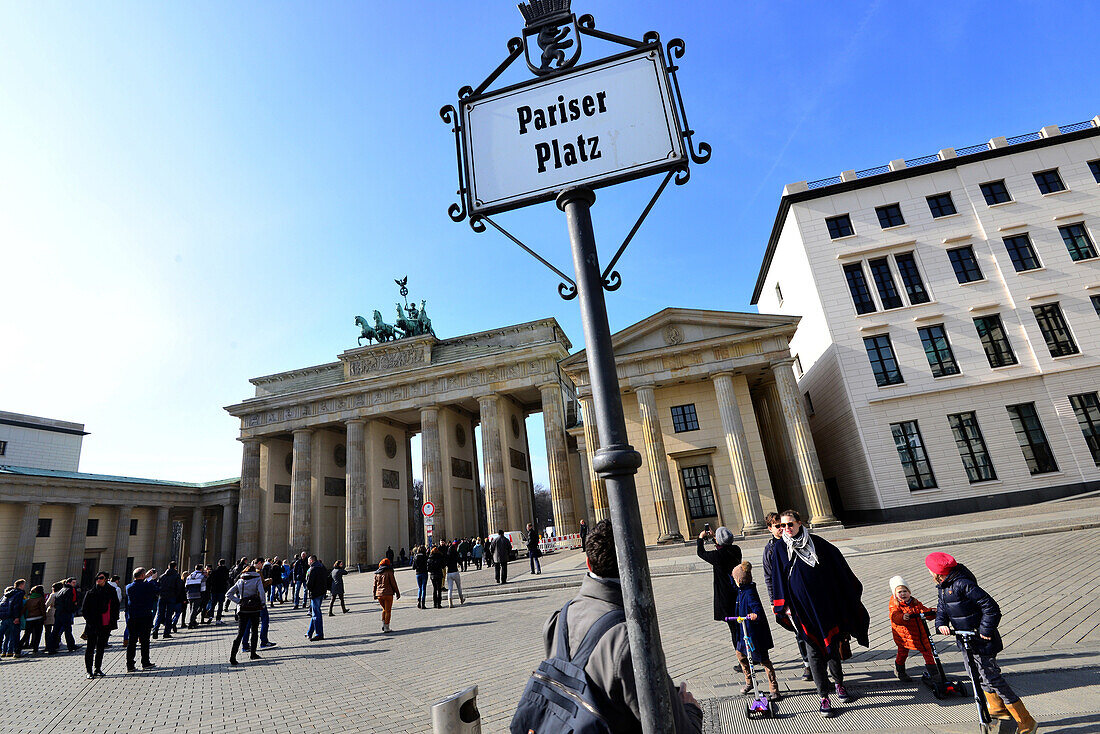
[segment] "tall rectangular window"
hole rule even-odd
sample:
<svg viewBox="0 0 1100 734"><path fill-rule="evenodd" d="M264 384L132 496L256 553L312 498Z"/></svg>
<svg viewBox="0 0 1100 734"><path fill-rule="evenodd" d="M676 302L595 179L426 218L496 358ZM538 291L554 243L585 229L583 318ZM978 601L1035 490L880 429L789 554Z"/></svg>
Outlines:
<svg viewBox="0 0 1100 734"><path fill-rule="evenodd" d="M880 224L883 229L902 225L905 223L899 203L894 203L888 205L877 207L876 211Z"/></svg>
<svg viewBox="0 0 1100 734"><path fill-rule="evenodd" d="M925 449L917 421L906 421L891 424L891 431L910 491L935 488L937 484Z"/></svg>
<svg viewBox="0 0 1100 734"><path fill-rule="evenodd" d="M980 189L984 197L987 204L991 206L997 204L1008 202L1012 200L1005 185L1004 180L998 180L980 184Z"/></svg>
<svg viewBox="0 0 1100 734"><path fill-rule="evenodd" d="M712 488L708 465L692 467L685 467L681 469L681 474L688 511L691 519L698 519L718 516Z"/></svg>
<svg viewBox="0 0 1100 734"><path fill-rule="evenodd" d="M1041 194L1047 194L1067 190L1061 179L1057 168L1043 171L1032 173Z"/></svg>
<svg viewBox="0 0 1100 734"><path fill-rule="evenodd" d="M918 330L931 370L933 377L940 377L959 373L959 369L955 359L943 323L920 328Z"/></svg>
<svg viewBox="0 0 1100 734"><path fill-rule="evenodd" d="M853 235L854 233L848 213L834 217L828 218L825 220L831 239L836 239Z"/></svg>
<svg viewBox="0 0 1100 734"><path fill-rule="evenodd" d="M1015 270L1020 272L1040 268L1041 264L1034 250L1028 234L1005 237L1003 240Z"/></svg>
<svg viewBox="0 0 1100 734"><path fill-rule="evenodd" d="M1100 159L1099 159L1088 162L1089 168L1096 182L1100 184Z"/></svg>
<svg viewBox="0 0 1100 734"><path fill-rule="evenodd" d="M949 423L970 483L995 480L997 477L974 411L948 415Z"/></svg>
<svg viewBox="0 0 1100 734"><path fill-rule="evenodd" d="M1031 474L1033 475L1058 471L1058 467L1037 414L1034 402L1006 406L1019 443Z"/></svg>
<svg viewBox="0 0 1100 734"><path fill-rule="evenodd" d="M783 295L780 284L776 283L774 288L778 305L782 306L784 300Z"/></svg>
<svg viewBox="0 0 1100 734"><path fill-rule="evenodd" d="M87 530L86 535L89 537L94 537L98 536L99 519L88 519L87 524Z"/></svg>
<svg viewBox="0 0 1100 734"><path fill-rule="evenodd" d="M1052 303L1033 306L1033 312L1037 322L1046 342L1052 357L1056 357L1077 354L1079 350L1070 332L1058 303Z"/></svg>
<svg viewBox="0 0 1100 734"><path fill-rule="evenodd" d="M7 441L0 441L0 456L5 456L6 452Z"/></svg>
<svg viewBox="0 0 1100 734"><path fill-rule="evenodd" d="M1087 232L1083 222L1058 227L1060 233L1073 261L1078 261L1097 258L1097 251Z"/></svg>
<svg viewBox="0 0 1100 734"><path fill-rule="evenodd" d="M1017 361L999 315L994 315L985 317L974 318L975 327L991 367L995 368L1017 364Z"/></svg>
<svg viewBox="0 0 1100 734"><path fill-rule="evenodd" d="M36 537L50 537L52 529L52 519L48 518L39 518Z"/></svg>
<svg viewBox="0 0 1100 734"><path fill-rule="evenodd" d="M684 405L671 407L674 431L677 433L698 430L699 426L695 405L693 404L688 404Z"/></svg>
<svg viewBox="0 0 1100 734"><path fill-rule="evenodd" d="M884 309L901 308L904 304L896 287L887 257L868 260L868 264Z"/></svg>
<svg viewBox="0 0 1100 734"><path fill-rule="evenodd" d="M933 218L938 218L955 214L957 213L952 197L950 193L942 193L927 197L927 201Z"/></svg>
<svg viewBox="0 0 1100 734"><path fill-rule="evenodd" d="M911 304L915 305L928 302L930 298L924 285L913 253L909 252L896 255L894 259Z"/></svg>
<svg viewBox="0 0 1100 734"><path fill-rule="evenodd" d="M1094 295L1089 297L1092 304L1098 316L1100 316L1100 295Z"/></svg>
<svg viewBox="0 0 1100 734"><path fill-rule="evenodd" d="M1069 399L1074 411L1092 457L1096 465L1100 467L1100 397L1097 392L1070 395Z"/></svg>
<svg viewBox="0 0 1100 734"><path fill-rule="evenodd" d="M867 283L861 262L846 264L843 269L857 314L862 314L874 312L876 308Z"/></svg>
<svg viewBox="0 0 1100 734"><path fill-rule="evenodd" d="M903 383L902 375L894 355L890 338L887 333L863 338L870 363L878 386L885 386Z"/></svg>
<svg viewBox="0 0 1100 734"><path fill-rule="evenodd" d="M138 535L138 519L131 519L129 527L129 535L134 536Z"/></svg>
<svg viewBox="0 0 1100 734"><path fill-rule="evenodd" d="M967 246L951 249L947 253L957 279L960 284L983 280L984 276L976 259L972 246Z"/></svg>

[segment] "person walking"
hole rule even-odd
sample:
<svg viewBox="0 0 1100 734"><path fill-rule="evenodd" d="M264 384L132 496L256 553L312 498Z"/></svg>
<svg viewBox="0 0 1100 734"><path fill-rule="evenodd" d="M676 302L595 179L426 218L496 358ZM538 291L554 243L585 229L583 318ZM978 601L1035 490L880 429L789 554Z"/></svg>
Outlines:
<svg viewBox="0 0 1100 734"><path fill-rule="evenodd" d="M19 579L12 586L5 589L2 601L0 601L0 654L4 657L20 657L20 630L25 604L25 579Z"/></svg>
<svg viewBox="0 0 1100 734"><path fill-rule="evenodd" d="M294 609L299 609L301 595L301 591L305 583L307 573L309 568L309 564L306 552L302 551L299 557L295 559L292 567L293 571L294 593ZM303 601L306 606L308 606L308 593Z"/></svg>
<svg viewBox="0 0 1100 734"><path fill-rule="evenodd" d="M31 588L24 605L23 616L25 627L20 644L20 649L28 649L32 654L38 656L46 614L46 595L41 585L36 585Z"/></svg>
<svg viewBox="0 0 1100 734"><path fill-rule="evenodd" d="M780 524L783 529L783 544L776 546L771 572L774 593L773 610L779 624L798 633L805 642L813 680L821 698L819 711L824 718L832 715L828 674L832 674L838 699L843 703L852 699L844 685L841 659L849 655L848 641L852 636L863 646L868 646L869 616L861 601L862 586L837 548L821 537L810 533L801 523L799 513L789 510L780 513Z"/></svg>
<svg viewBox="0 0 1100 734"><path fill-rule="evenodd" d="M386 551L385 556L392 564L394 560L394 552L392 546L388 546Z"/></svg>
<svg viewBox="0 0 1100 734"><path fill-rule="evenodd" d="M334 616L333 611L334 605L338 597L341 605L342 613L346 614L348 610L345 604L344 597L344 587L343 576L348 575L342 560L337 560L331 572L331 590L332 596L330 603L329 616Z"/></svg>
<svg viewBox="0 0 1100 734"><path fill-rule="evenodd" d="M697 556L712 566L713 616L715 621L724 622L727 617L737 616L738 589L732 578L733 571L742 561L742 551L734 542L735 535L726 527L722 526L715 531L704 530L697 536ZM736 621L727 622L736 653L738 643L741 638L741 629ZM706 550L705 544L708 539L715 543L715 550Z"/></svg>
<svg viewBox="0 0 1100 734"><path fill-rule="evenodd" d="M77 602L77 593L72 584L73 579L67 579L62 582L62 588L54 593L54 612L55 618L52 639L48 641L48 647L52 646L55 652L59 650L62 637L65 639L67 652L73 652L79 650L81 646L76 643L72 630L74 618L79 608Z"/></svg>
<svg viewBox="0 0 1100 734"><path fill-rule="evenodd" d="M413 553L411 559L411 565L414 573L418 588L417 607L420 609L426 609L426 587L428 579L428 557L425 548L422 546L413 547Z"/></svg>
<svg viewBox="0 0 1100 734"><path fill-rule="evenodd" d="M126 614L127 632L126 663L128 672L135 672L136 650L140 641L142 668L148 669L157 667L150 661L150 636L159 593L158 582L146 579L146 569L139 567L133 571L133 581L126 588L127 610Z"/></svg>
<svg viewBox="0 0 1100 734"><path fill-rule="evenodd" d="M387 558L382 558L374 577L374 597L380 604L382 608L382 632L387 633L391 631L390 626L392 608L395 598L399 599L401 595L398 588L391 560Z"/></svg>
<svg viewBox="0 0 1100 734"><path fill-rule="evenodd" d="M585 520L581 519L579 522L579 533L581 542L582 552L586 547L586 539L587 539L589 530Z"/></svg>
<svg viewBox="0 0 1100 734"><path fill-rule="evenodd" d="M502 530L498 529L496 535L490 544L491 555L496 573L496 584L507 584L507 575L508 565L512 548L512 544Z"/></svg>
<svg viewBox="0 0 1100 734"><path fill-rule="evenodd" d="M431 550L427 560L427 570L430 577L433 588L433 608L439 609L442 608L442 594L444 574L446 567L446 558L441 548L437 546Z"/></svg>
<svg viewBox="0 0 1100 734"><path fill-rule="evenodd" d="M454 541L446 551L447 555L446 559L447 569L446 581L448 593L448 603L450 608L454 608L453 597L454 590L457 586L460 604L464 604L465 600L462 590L460 573L459 570L461 561L460 557L458 541Z"/></svg>
<svg viewBox="0 0 1100 734"><path fill-rule="evenodd" d="M469 568L471 550L473 544L469 538L465 538L460 541L458 547L458 551L461 563L461 572L467 572Z"/></svg>
<svg viewBox="0 0 1100 734"><path fill-rule="evenodd" d="M154 623L151 638L157 640L160 627L164 628L164 639L172 639L173 621L177 613L178 601L182 581L179 574L176 561L171 561L158 581L160 592L157 614Z"/></svg>
<svg viewBox="0 0 1100 734"><path fill-rule="evenodd" d="M315 556L310 555L308 559L310 563L305 582L306 589L309 596L310 610L310 623L306 637L312 641L319 641L324 639L322 604L330 584L330 577L321 560Z"/></svg>
<svg viewBox="0 0 1100 734"><path fill-rule="evenodd" d="M482 566L482 561L484 550L481 539L477 538L472 544L471 552L471 556L477 570L481 570Z"/></svg>
<svg viewBox="0 0 1100 734"><path fill-rule="evenodd" d="M208 579L211 600L209 614L214 617L216 625L224 625L222 618L225 605L225 597L230 584L230 570L227 565L226 559L219 559L217 567L213 569Z"/></svg>
<svg viewBox="0 0 1100 734"><path fill-rule="evenodd" d="M783 529L780 525L780 518L778 513L770 512L765 516L765 523L772 537L766 544L763 551L763 564L764 580L769 596L769 601L776 599L771 578L771 573L776 546L783 543ZM796 634L796 641L803 668L801 680L808 682L813 680L806 652L806 642Z"/></svg>
<svg viewBox="0 0 1100 734"><path fill-rule="evenodd" d="M110 632L117 627L119 612L119 604L116 592L108 583L108 573L100 571L95 578L94 586L85 594L80 610L86 624L84 633L87 643L85 654L85 663L88 679L106 676L102 669L102 661Z"/></svg>
<svg viewBox="0 0 1100 734"><path fill-rule="evenodd" d="M262 580L254 565L247 565L227 594L227 599L237 605L238 631L231 646L230 665L238 665L236 655L242 644L246 631L250 631L251 641L249 649L251 661L260 659L257 650L260 612L266 607Z"/></svg>
<svg viewBox="0 0 1100 734"><path fill-rule="evenodd" d="M48 655L56 653L56 648L51 648L51 642L53 639L53 631L56 620L56 592L60 590L64 585L60 582L54 582L51 593L47 594L44 607L45 611L44 620L44 639L45 645L44 650L44 654Z"/></svg>
<svg viewBox="0 0 1100 734"><path fill-rule="evenodd" d="M186 626L189 630L198 628L198 616L201 610L203 589L205 585L205 576L202 564L197 564L192 572L188 577L185 583L186 596L187 602L190 606L190 618Z"/></svg>
<svg viewBox="0 0 1100 734"><path fill-rule="evenodd" d="M527 523L526 547L528 552L531 575L537 575L541 574L541 565L540 558L542 553L539 547L539 543L538 534L532 523Z"/></svg>

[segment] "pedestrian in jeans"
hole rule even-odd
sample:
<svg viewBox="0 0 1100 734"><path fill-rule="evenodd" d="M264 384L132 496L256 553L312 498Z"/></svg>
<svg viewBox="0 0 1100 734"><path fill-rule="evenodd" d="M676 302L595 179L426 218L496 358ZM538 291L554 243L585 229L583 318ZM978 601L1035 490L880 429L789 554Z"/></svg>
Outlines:
<svg viewBox="0 0 1100 734"><path fill-rule="evenodd" d="M311 555L308 559L310 563L306 576L305 585L310 598L310 624L306 636L312 641L319 641L324 639L322 604L330 584L330 577L321 560Z"/></svg>
<svg viewBox="0 0 1100 734"><path fill-rule="evenodd" d="M512 549L512 544L502 530L498 529L497 533L490 544L490 554L495 567L496 575L496 583L501 584L507 584L507 571Z"/></svg>
<svg viewBox="0 0 1100 734"><path fill-rule="evenodd" d="M345 604L344 597L344 587L343 576L347 574L342 560L337 560L331 572L331 590L332 596L330 603L329 616L334 616L333 611L334 605L338 597L341 605L342 613L346 614L348 610Z"/></svg>
<svg viewBox="0 0 1100 734"><path fill-rule="evenodd" d="M302 589L305 584L307 573L309 569L309 563L306 552L302 550L300 557L296 558L292 566L294 589L294 609L298 609L300 605L300 597ZM303 600L307 606L309 601ZM308 599L308 592L305 598Z"/></svg>
<svg viewBox="0 0 1100 734"><path fill-rule="evenodd" d="M775 599L771 575L772 564L775 552L776 545L782 543L783 529L779 524L780 520L778 513L770 512L765 517L765 522L773 537L766 544L763 551L763 568L765 584L767 588L770 601ZM796 634L797 645L803 666L801 680L809 682L813 680L806 652L806 644L802 638Z"/></svg>
<svg viewBox="0 0 1100 734"><path fill-rule="evenodd" d="M85 660L88 679L105 676L102 670L102 661L110 632L117 627L119 612L118 598L114 588L108 585L108 574L102 571L97 574L94 585L85 595L80 611L86 623L84 635L87 641Z"/></svg>
<svg viewBox="0 0 1100 734"><path fill-rule="evenodd" d="M160 627L164 627L164 639L171 639L173 630L173 620L178 614L178 599L182 582L177 567L176 561L171 561L165 571L158 580L160 595L156 617L154 621L151 639L157 639Z"/></svg>
<svg viewBox="0 0 1100 734"><path fill-rule="evenodd" d="M76 591L72 584L74 579L66 579L59 590L54 592L54 612L55 618L52 637L48 639L47 647L57 653L62 637L64 636L68 652L72 652L80 649L74 638L72 631L74 616L78 609L76 600L77 596Z"/></svg>
<svg viewBox="0 0 1100 734"><path fill-rule="evenodd" d="M541 574L541 565L540 561L541 551L539 547L538 535L532 523L527 523L527 536L526 545L529 556L529 562L532 575Z"/></svg>
<svg viewBox="0 0 1100 734"><path fill-rule="evenodd" d="M13 586L5 589L2 601L0 601L0 654L4 657L20 657L20 627L25 601L25 579L18 579Z"/></svg>
<svg viewBox="0 0 1100 734"><path fill-rule="evenodd" d="M426 609L426 587L428 579L428 559L427 554L423 546L414 547L411 563L417 583L418 588L417 607L420 609Z"/></svg>
<svg viewBox="0 0 1100 734"><path fill-rule="evenodd" d="M229 586L230 570L227 565L226 559L219 559L218 566L213 569L208 579L208 586L210 590L210 607L208 614L216 619L216 624L223 625L222 618L225 605L225 596Z"/></svg>
<svg viewBox="0 0 1100 734"><path fill-rule="evenodd" d="M391 620L392 607L395 597L399 599L401 595L398 588L391 561L387 558L382 558L380 562L374 578L374 597L380 604L382 608L382 632L387 633L391 631L389 624Z"/></svg>
<svg viewBox="0 0 1100 734"><path fill-rule="evenodd" d="M434 547L428 556L427 563L427 570L430 577L433 588L433 608L442 608L442 593L444 574L446 567L446 559L442 550L438 547Z"/></svg>
<svg viewBox="0 0 1100 734"><path fill-rule="evenodd" d="M127 610L126 614L128 635L126 652L127 672L136 671L136 649L140 641L142 668L147 669L157 667L151 662L149 654L151 630L159 592L159 586L155 580L146 580L145 568L139 567L133 571L133 582L126 586Z"/></svg>
<svg viewBox="0 0 1100 734"><path fill-rule="evenodd" d="M454 608L453 599L453 592L457 586L460 604L464 604L465 599L462 590L459 568L460 562L460 554L458 550L458 542L454 541L447 551L447 574L446 579L448 591L448 603L450 608Z"/></svg>
<svg viewBox="0 0 1100 734"><path fill-rule="evenodd" d="M237 581L227 592L227 598L232 602L237 604L238 632L232 644L230 659L230 665L238 665L236 655L247 633L251 633L250 660L261 659L256 650L259 626L257 622L261 611L266 608L262 581L254 565L247 565Z"/></svg>

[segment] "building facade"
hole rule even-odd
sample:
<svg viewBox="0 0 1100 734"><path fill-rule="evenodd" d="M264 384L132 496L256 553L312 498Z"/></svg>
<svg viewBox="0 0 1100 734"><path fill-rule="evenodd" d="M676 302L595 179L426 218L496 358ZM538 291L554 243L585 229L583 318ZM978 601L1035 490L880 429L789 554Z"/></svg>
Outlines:
<svg viewBox="0 0 1100 734"><path fill-rule="evenodd" d="M803 181L785 188L752 299L760 312L802 316L791 346L810 423L841 518L862 521L901 519L1031 503L1100 488L1100 256L1100 116L1090 121L940 153L807 184Z"/></svg>
<svg viewBox="0 0 1100 734"><path fill-rule="evenodd" d="M9 465L74 472L78 470L83 438L87 434L82 424L21 414L0 411L0 465Z"/></svg>

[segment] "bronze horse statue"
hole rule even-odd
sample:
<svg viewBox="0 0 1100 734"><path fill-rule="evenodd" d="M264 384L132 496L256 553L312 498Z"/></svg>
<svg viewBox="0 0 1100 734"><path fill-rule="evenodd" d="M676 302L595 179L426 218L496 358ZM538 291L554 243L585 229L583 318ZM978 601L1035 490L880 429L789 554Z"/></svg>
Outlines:
<svg viewBox="0 0 1100 734"><path fill-rule="evenodd" d="M386 324L382 319L381 312L375 309L373 313L374 323L373 330L375 334L375 338L380 342L384 342L392 340L396 338L396 332L393 326Z"/></svg>
<svg viewBox="0 0 1100 734"><path fill-rule="evenodd" d="M355 316L355 324L361 328L361 334L357 341L358 345L361 346L361 342L363 338L368 339L368 344L372 343L373 340L377 339L379 340L375 331L362 316Z"/></svg>
<svg viewBox="0 0 1100 734"><path fill-rule="evenodd" d="M418 323L415 319L411 320L405 316L400 303L396 303L397 318L395 322L395 327L403 332L403 338L419 334Z"/></svg>

